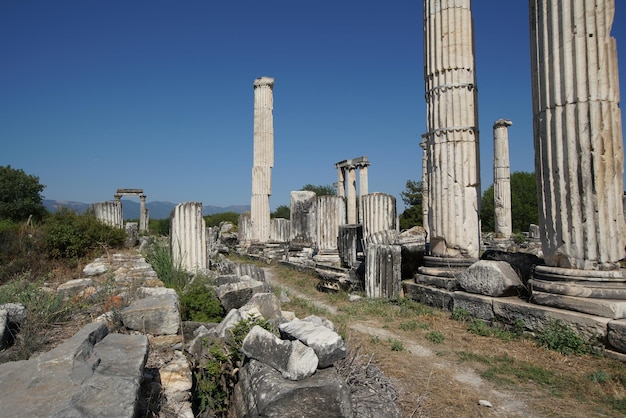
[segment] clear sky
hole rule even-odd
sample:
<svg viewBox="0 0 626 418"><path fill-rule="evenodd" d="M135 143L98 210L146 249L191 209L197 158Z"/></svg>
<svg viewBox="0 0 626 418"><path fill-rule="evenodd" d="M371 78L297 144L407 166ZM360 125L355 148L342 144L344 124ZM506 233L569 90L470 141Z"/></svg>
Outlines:
<svg viewBox="0 0 626 418"><path fill-rule="evenodd" d="M272 173L272 209L289 202L289 193L307 184L327 185L337 181L335 162L364 155L369 156L369 191L394 194L402 211L401 193L408 179L421 179L421 135L426 129L423 71L422 1L320 0L313 2L280 1L136 0L1 0L0 5L0 163L40 177L45 198L90 203L111 199L117 188L143 188L148 201L200 201L207 205L250 204L253 136L253 80L260 76L274 77L275 168ZM493 122L501 117L514 121L509 132L512 171L533 171L528 0L473 0L477 68L482 190L492 185ZM617 0L613 35L617 38L622 98L626 97L626 1Z"/></svg>

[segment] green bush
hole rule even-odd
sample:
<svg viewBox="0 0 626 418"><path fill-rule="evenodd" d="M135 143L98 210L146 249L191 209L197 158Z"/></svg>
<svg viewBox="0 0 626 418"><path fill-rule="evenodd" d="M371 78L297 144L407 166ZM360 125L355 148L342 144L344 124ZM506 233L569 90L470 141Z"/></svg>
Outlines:
<svg viewBox="0 0 626 418"><path fill-rule="evenodd" d="M84 256L97 247L114 248L122 248L126 239L126 232L121 229L106 225L90 214L79 214L64 208L49 216L44 225L44 242L47 253L52 258L76 259Z"/></svg>
<svg viewBox="0 0 626 418"><path fill-rule="evenodd" d="M425 338L430 341L436 344L440 344L444 342L445 338L445 337L441 332L435 331L431 331L425 335Z"/></svg>
<svg viewBox="0 0 626 418"><path fill-rule="evenodd" d="M181 317L183 321L212 322L220 322L224 317L225 313L213 287L207 286L203 283L198 282L194 282L183 291L180 295Z"/></svg>

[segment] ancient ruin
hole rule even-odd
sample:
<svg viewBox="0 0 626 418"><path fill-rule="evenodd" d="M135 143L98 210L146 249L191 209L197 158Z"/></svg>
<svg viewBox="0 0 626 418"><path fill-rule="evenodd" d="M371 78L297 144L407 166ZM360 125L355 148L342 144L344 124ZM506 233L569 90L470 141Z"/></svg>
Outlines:
<svg viewBox="0 0 626 418"><path fill-rule="evenodd" d="M357 158L337 162L335 166L338 172L337 195L346 198L347 212L347 220L348 224L355 224L359 222L357 214L357 195L356 170L359 169L359 185L358 190L359 194L359 198L368 194L368 167L370 163L367 156L362 156Z"/></svg>
<svg viewBox="0 0 626 418"><path fill-rule="evenodd" d="M116 193L114 197L115 202L121 202L121 196L138 196L140 199L140 201L139 231L142 232L148 231L149 216L149 212L146 206L146 196L143 192L143 189L117 189Z"/></svg>
<svg viewBox="0 0 626 418"><path fill-rule="evenodd" d="M613 0L605 0L592 2L535 0L530 2L535 163L535 168L540 184L539 196L540 234L546 266L537 266L532 284L533 300L538 303L615 318L626 317L626 295L624 275L618 262L624 258L625 230L623 211L623 166L624 160L615 39L610 36L615 5Z"/></svg>
<svg viewBox="0 0 626 418"><path fill-rule="evenodd" d="M252 177L251 219L251 241L262 243L269 241L270 237L270 215L271 171L274 165L274 139L273 116L273 93L274 79L269 77L260 77L254 81L254 143Z"/></svg>
<svg viewBox="0 0 626 418"><path fill-rule="evenodd" d="M493 167L494 177L493 181L494 199L495 237L500 238L508 239L512 234L511 196L510 179L510 168L508 136L508 126L512 125L511 121L504 119L499 119L493 124L494 138L494 160Z"/></svg>
<svg viewBox="0 0 626 418"><path fill-rule="evenodd" d="M426 154L428 161L428 223L431 259L427 265L438 266L448 265L448 258L457 263L464 259L467 266L479 258L479 210L480 190L476 87L474 46L470 0L462 0L451 2L436 0L424 1L424 63L427 110Z"/></svg>
<svg viewBox="0 0 626 418"><path fill-rule="evenodd" d="M109 201L94 203L92 206L95 215L97 219L106 224L118 228L123 228L123 214L122 205L121 201L118 200L113 202Z"/></svg>
<svg viewBox="0 0 626 418"><path fill-rule="evenodd" d="M185 202L176 206L170 217L170 247L174 264L189 272L194 273L207 268L207 249L206 226L205 221L202 215L202 202Z"/></svg>

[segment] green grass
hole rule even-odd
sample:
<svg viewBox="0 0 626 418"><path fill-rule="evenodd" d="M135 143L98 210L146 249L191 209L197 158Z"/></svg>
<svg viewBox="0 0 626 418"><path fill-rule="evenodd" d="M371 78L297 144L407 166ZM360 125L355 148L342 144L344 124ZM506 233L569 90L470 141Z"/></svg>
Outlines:
<svg viewBox="0 0 626 418"><path fill-rule="evenodd" d="M440 344L444 342L445 338L445 337L441 332L435 331L431 331L425 335L425 338L430 341L436 344Z"/></svg>

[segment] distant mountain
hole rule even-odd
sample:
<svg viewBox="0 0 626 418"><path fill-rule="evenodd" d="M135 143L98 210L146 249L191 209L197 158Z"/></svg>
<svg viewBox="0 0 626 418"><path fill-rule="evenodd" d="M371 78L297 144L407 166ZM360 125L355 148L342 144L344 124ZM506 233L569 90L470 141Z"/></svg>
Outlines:
<svg viewBox="0 0 626 418"><path fill-rule="evenodd" d="M151 219L164 219L169 218L171 212L177 204L171 202L154 201L145 203L149 211L149 215ZM71 201L61 201L45 199L42 201L48 211L54 212L63 207L76 211L78 213L83 213L92 205L86 203ZM250 210L250 205L233 205L225 207L213 206L203 206L203 216L226 212L242 213ZM122 206L124 219L139 219L140 203L132 200L122 199Z"/></svg>

